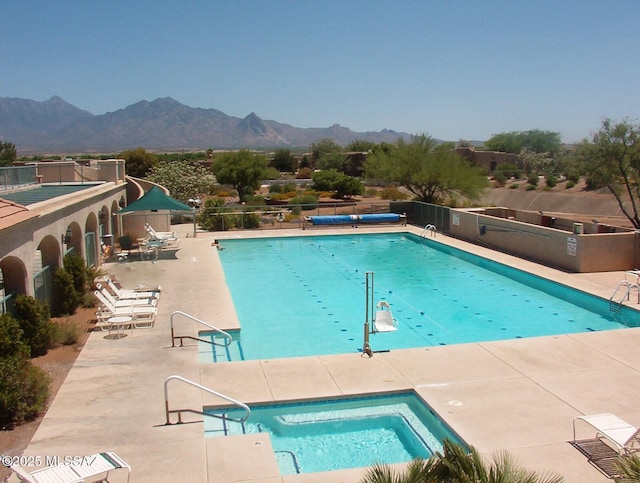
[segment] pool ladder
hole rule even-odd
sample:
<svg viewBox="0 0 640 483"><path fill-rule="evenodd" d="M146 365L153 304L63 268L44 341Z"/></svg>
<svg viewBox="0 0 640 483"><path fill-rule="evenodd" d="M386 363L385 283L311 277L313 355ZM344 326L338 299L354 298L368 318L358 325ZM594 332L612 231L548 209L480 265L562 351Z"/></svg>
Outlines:
<svg viewBox="0 0 640 483"><path fill-rule="evenodd" d="M629 300L631 292L635 289L638 298L637 303L640 304L640 285L637 283L633 283L626 280L621 280L618 284L613 294L609 299L610 311L617 313L621 313L621 308L625 300ZM618 299L615 297L622 288L622 296Z"/></svg>
<svg viewBox="0 0 640 483"><path fill-rule="evenodd" d="M175 347L176 338L180 340L180 347L183 347L183 339L190 339L207 343L213 345L227 347L231 344L233 340L232 336L228 333L191 315L182 311L173 311L170 317L172 347ZM174 319L176 315L181 315L195 322L205 326L212 331L218 333L224 338L224 344L219 344L211 340L208 340L188 335L180 336L175 335L174 326Z"/></svg>
<svg viewBox="0 0 640 483"><path fill-rule="evenodd" d="M244 422L249 418L251 411L247 405L230 397L190 380L177 375L172 375L167 378L164 383L165 412L166 416L166 421L165 425L178 424L182 424L182 413L191 413L206 416L211 416L221 418L225 421L231 421L242 424L244 427ZM174 409L170 409L169 404L168 383L173 380L179 381L197 388L203 391L223 399L232 404L244 410L244 415L240 418L230 418L225 415L221 416L213 414L209 414L199 410L188 408ZM170 418L170 414L178 414L178 419L177 423L171 423Z"/></svg>
<svg viewBox="0 0 640 483"><path fill-rule="evenodd" d="M433 237L435 238L437 231L436 226L433 224L427 224L422 231L421 230L420 236L424 238L428 235Z"/></svg>

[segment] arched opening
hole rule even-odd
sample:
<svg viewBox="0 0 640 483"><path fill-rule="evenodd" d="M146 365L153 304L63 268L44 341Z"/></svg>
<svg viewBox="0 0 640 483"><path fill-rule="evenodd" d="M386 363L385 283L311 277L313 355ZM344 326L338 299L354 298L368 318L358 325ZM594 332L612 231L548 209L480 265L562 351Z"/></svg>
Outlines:
<svg viewBox="0 0 640 483"><path fill-rule="evenodd" d="M51 305L53 301L53 273L61 264L61 246L58 241L54 236L48 235L42 239L38 246L36 254L33 263L33 277L34 297L41 302Z"/></svg>
<svg viewBox="0 0 640 483"><path fill-rule="evenodd" d="M82 256L82 231L79 224L75 222L71 222L67 227L64 234L62 234L61 241L63 248L63 256L68 253L72 251Z"/></svg>
<svg viewBox="0 0 640 483"><path fill-rule="evenodd" d="M27 272L22 261L15 257L10 256L0 260L0 313L14 314L13 309L15 298L18 294L27 294L26 288L27 286Z"/></svg>
<svg viewBox="0 0 640 483"><path fill-rule="evenodd" d="M85 252L85 259L87 266L98 266L100 263L100 247L98 218L94 213L90 213L87 218L85 224L84 246Z"/></svg>

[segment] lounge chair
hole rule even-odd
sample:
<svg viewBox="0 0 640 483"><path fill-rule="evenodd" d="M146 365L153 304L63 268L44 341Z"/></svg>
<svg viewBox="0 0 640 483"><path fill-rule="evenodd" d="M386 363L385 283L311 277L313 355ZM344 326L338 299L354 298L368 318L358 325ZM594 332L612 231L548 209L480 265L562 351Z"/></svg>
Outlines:
<svg viewBox="0 0 640 483"><path fill-rule="evenodd" d="M396 331L397 329L389 304L385 301L380 301L377 305L377 310L375 314L374 325L374 330L377 332L387 332Z"/></svg>
<svg viewBox="0 0 640 483"><path fill-rule="evenodd" d="M30 483L80 483L84 482L88 479L100 475L105 475L99 481L108 481L109 471L120 469L125 469L128 471L127 482L130 479L131 469L129 465L117 455L112 452L106 452L80 458L74 458L71 462L66 462L62 457L59 464L50 466L30 472L18 465L12 465L11 468L20 481ZM92 479L89 481L96 481Z"/></svg>
<svg viewBox="0 0 640 483"><path fill-rule="evenodd" d="M98 320L105 319L116 316L132 316L134 327L153 327L157 313L157 308L150 306L135 306L131 305L119 307L114 306L109 299L105 297L103 292L95 289L94 294L101 304L101 310L99 311Z"/></svg>
<svg viewBox="0 0 640 483"><path fill-rule="evenodd" d="M640 429L628 423L617 416L607 413L581 416L574 418L573 425L573 437L576 442L576 421L583 421L596 430L594 443L600 440L609 445L619 453L627 455L640 450Z"/></svg>
<svg viewBox="0 0 640 483"><path fill-rule="evenodd" d="M145 231L149 234L150 239L157 240L176 240L178 239L175 232L157 232L149 223L145 223Z"/></svg>
<svg viewBox="0 0 640 483"><path fill-rule="evenodd" d="M139 299L152 298L157 299L160 295L160 290L152 291L140 291L132 289L126 289L118 287L116 285L108 276L105 280L109 288L116 297L121 300L124 299L133 299L137 298Z"/></svg>
<svg viewBox="0 0 640 483"><path fill-rule="evenodd" d="M140 299L142 298L126 299L117 299L101 284L97 284L96 287L97 291L115 307L140 306L144 306L155 307L157 303L157 298L148 298Z"/></svg>

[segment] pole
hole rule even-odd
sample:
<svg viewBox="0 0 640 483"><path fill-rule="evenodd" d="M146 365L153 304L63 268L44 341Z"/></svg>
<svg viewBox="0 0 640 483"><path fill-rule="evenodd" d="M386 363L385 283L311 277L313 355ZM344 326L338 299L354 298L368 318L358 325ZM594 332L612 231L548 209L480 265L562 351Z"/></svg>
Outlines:
<svg viewBox="0 0 640 483"><path fill-rule="evenodd" d="M369 315L369 276L371 276L371 293L373 293L373 272L366 272L365 277L365 313L364 332L363 353L367 354L371 358L373 355L369 341L370 330Z"/></svg>

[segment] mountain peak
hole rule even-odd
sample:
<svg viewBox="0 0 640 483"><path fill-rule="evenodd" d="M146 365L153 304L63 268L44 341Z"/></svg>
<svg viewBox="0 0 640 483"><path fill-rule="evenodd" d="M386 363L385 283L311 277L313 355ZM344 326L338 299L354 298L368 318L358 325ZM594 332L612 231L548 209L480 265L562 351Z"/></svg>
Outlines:
<svg viewBox="0 0 640 483"><path fill-rule="evenodd" d="M347 145L354 140L366 140L376 143L383 142L394 142L405 134L377 132L358 133L336 124L329 128L300 128L270 120L265 122L254 111L243 118L234 117L212 108L191 108L170 97L158 98L150 102L143 100L116 111L100 115L94 115L67 103L57 95L47 101L41 102L26 99L10 98L0 98L0 131L3 139L14 143L21 155L36 154L47 152L112 152L139 147L156 151L220 149L291 147L307 146L324 138L331 138L338 144Z"/></svg>

